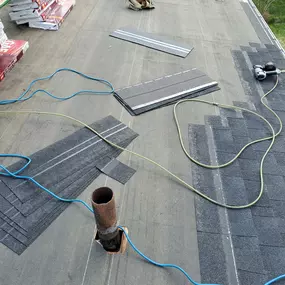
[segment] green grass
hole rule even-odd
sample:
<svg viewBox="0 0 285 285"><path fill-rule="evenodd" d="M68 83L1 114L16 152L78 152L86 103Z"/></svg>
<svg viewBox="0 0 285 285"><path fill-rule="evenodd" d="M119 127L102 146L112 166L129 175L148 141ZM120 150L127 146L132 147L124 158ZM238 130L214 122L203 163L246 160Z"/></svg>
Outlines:
<svg viewBox="0 0 285 285"><path fill-rule="evenodd" d="M285 49L285 0L276 0L272 2L272 3L268 9L265 8L269 0L254 0L255 4L262 14L272 30L283 46Z"/></svg>
<svg viewBox="0 0 285 285"><path fill-rule="evenodd" d="M283 47L285 48L285 23L273 23L275 24L270 24L270 27L275 35L279 40Z"/></svg>

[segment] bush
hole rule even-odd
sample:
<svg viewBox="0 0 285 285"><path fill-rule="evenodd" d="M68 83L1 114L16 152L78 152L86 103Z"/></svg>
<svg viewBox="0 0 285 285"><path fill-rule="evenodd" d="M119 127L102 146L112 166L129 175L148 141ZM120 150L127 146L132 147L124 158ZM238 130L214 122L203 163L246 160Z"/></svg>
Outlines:
<svg viewBox="0 0 285 285"><path fill-rule="evenodd" d="M265 20L268 24L272 24L276 22L276 17L272 15L267 11L263 12L263 15L262 15Z"/></svg>
<svg viewBox="0 0 285 285"><path fill-rule="evenodd" d="M285 16L277 16L279 17L275 17L275 21L273 22L278 23L285 23Z"/></svg>

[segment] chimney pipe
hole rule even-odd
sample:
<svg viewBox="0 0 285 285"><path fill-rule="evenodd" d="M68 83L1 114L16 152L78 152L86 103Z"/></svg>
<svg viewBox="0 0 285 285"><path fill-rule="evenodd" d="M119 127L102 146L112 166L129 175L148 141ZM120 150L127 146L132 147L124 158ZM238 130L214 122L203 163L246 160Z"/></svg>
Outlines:
<svg viewBox="0 0 285 285"><path fill-rule="evenodd" d="M113 192L110 188L106 187L102 187L95 190L92 195L92 206L98 231L96 237L99 241L105 250L109 252L118 252L120 251L122 235L121 231L118 229L117 224L116 212L115 203Z"/></svg>

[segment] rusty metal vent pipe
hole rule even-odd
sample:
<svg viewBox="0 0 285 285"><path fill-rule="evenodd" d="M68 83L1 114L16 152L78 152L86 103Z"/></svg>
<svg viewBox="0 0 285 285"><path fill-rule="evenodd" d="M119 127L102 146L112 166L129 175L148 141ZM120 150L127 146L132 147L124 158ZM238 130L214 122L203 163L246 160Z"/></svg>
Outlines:
<svg viewBox="0 0 285 285"><path fill-rule="evenodd" d="M120 251L121 241L122 236L121 232L117 227L117 223L115 203L113 192L110 188L106 187L102 187L95 190L92 195L92 206L98 231L96 237L99 241L105 250L109 252L116 252Z"/></svg>

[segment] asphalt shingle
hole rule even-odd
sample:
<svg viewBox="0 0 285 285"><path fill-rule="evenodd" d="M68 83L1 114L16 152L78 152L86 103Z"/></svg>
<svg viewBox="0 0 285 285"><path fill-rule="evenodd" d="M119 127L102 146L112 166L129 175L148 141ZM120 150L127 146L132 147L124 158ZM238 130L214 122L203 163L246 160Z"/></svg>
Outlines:
<svg viewBox="0 0 285 285"><path fill-rule="evenodd" d="M210 203L204 199L200 198L202 197L197 197L195 200L195 207L197 220L197 224L196 224L198 233L199 232L214 233L221 233L221 229L220 220L218 212L216 205Z"/></svg>
<svg viewBox="0 0 285 285"><path fill-rule="evenodd" d="M278 246L285 246L281 234L280 234L277 220L273 217L267 217L253 216L253 219L256 230L258 233L259 241L261 245Z"/></svg>
<svg viewBox="0 0 285 285"><path fill-rule="evenodd" d="M248 137L249 134L248 133L247 126L244 119L242 118L227 118L229 126L231 129L232 135L238 137Z"/></svg>
<svg viewBox="0 0 285 285"><path fill-rule="evenodd" d="M285 189L283 188L281 188L275 185L266 185L266 190L268 194L269 199L271 199L281 201L285 201Z"/></svg>
<svg viewBox="0 0 285 285"><path fill-rule="evenodd" d="M273 278L282 274L284 274L285 262L284 255L285 257L285 247L278 247L266 246L262 246L260 247L265 267L268 271L269 272L271 277L269 278Z"/></svg>
<svg viewBox="0 0 285 285"><path fill-rule="evenodd" d="M259 181L260 179L260 175L259 171L260 167L260 163L258 161L254 160L245 159L241 159L240 161L239 159L239 163L243 178L249 180L254 180Z"/></svg>
<svg viewBox="0 0 285 285"><path fill-rule="evenodd" d="M231 233L232 235L243 236L247 236L251 237L253 236L257 236L257 235L253 221L251 211L248 209L246 209L242 211L230 210L228 212L229 222L230 220Z"/></svg>
<svg viewBox="0 0 285 285"><path fill-rule="evenodd" d="M277 217L281 217L279 218L285 219L285 201L273 200L270 201L271 203L274 214ZM285 190L283 189L282 189L283 191Z"/></svg>
<svg viewBox="0 0 285 285"><path fill-rule="evenodd" d="M266 272L264 268L263 261L261 257L261 253L259 247L259 242L257 237L232 236L232 240L237 266L238 269L247 271L252 272L264 274Z"/></svg>
<svg viewBox="0 0 285 285"><path fill-rule="evenodd" d="M214 140L217 141L229 142L233 142L233 138L232 133L230 128L226 127L213 127L213 132Z"/></svg>
<svg viewBox="0 0 285 285"><path fill-rule="evenodd" d="M200 262L200 269L202 273L201 279L202 283L228 284L227 272L226 265L226 261L221 235L219 234L207 233L199 232L197 233L198 237L199 256Z"/></svg>
<svg viewBox="0 0 285 285"><path fill-rule="evenodd" d="M260 181L246 180L245 178L244 183L249 202L253 202L258 196L260 192L260 188L261 186ZM259 200L256 205L260 207L271 207L270 201L268 196L265 190L262 196Z"/></svg>
<svg viewBox="0 0 285 285"><path fill-rule="evenodd" d="M242 205L248 203L248 200L244 183L243 179L240 177L230 177L222 175L221 179L223 187L223 191L227 204L233 205L234 204Z"/></svg>
<svg viewBox="0 0 285 285"><path fill-rule="evenodd" d="M251 208L252 214L253 216L268 217L274 217L274 212L272 208L270 207L264 207L254 206Z"/></svg>
<svg viewBox="0 0 285 285"><path fill-rule="evenodd" d="M240 211L227 210L227 215L223 216L223 210L217 210L212 206L206 211L207 202L195 205L199 211L196 215L197 219L198 239L200 252L201 275L203 281L212 282L218 274L223 274L226 269L224 265L225 259L221 251L227 251L222 245L224 241L220 233L228 234L223 227L225 222L229 224L234 255L239 280L239 284L248 285L263 284L277 275L284 274L285 262L285 142L284 130L282 131L271 151L264 160L264 185L263 194L254 207ZM222 196L228 204L240 205L255 201L260 194L261 186L259 169L261 160L272 140L267 140L250 146L244 151L234 164L211 173L220 179L222 184ZM221 109L221 118L212 117L208 122L212 121L212 125L216 155L219 165L231 160L244 145L251 141L273 135L270 128L263 120L246 111L238 112L227 109ZM285 64L285 60L274 45L261 46L260 44L251 43L246 47L241 47L241 50L232 52L233 57L241 79L242 84L250 102L234 102L234 105L255 111L266 117L272 125L276 132L280 129L279 123L275 116L263 106L260 101L261 97L260 90L266 92L272 88L276 79L271 77L262 82L254 81L250 65L264 63L268 61L277 61ZM281 76L279 85L275 91L264 100L280 115L281 119L285 122L285 98L281 91L285 89L285 81ZM206 253L206 247L213 247L210 243L211 238L218 243L213 252L219 255L216 260L221 262L221 266L217 266L211 253ZM207 230L211 233L207 237ZM202 172L206 178L206 172Z"/></svg>
<svg viewBox="0 0 285 285"><path fill-rule="evenodd" d="M255 285L265 284L268 280L268 278L266 274L260 274L258 273L241 270L238 270L238 275L240 282L240 284L244 284Z"/></svg>
<svg viewBox="0 0 285 285"><path fill-rule="evenodd" d="M190 146L190 154L200 161L206 164L209 164L210 162L209 150L207 141L208 141L206 133L205 126L203 125L189 125L188 132L189 139L190 137L192 146Z"/></svg>
<svg viewBox="0 0 285 285"><path fill-rule="evenodd" d="M215 147L217 152L223 152L233 154L237 153L236 152L236 148L234 143L229 141L224 141L220 140L222 141L215 141Z"/></svg>
<svg viewBox="0 0 285 285"><path fill-rule="evenodd" d="M213 127L224 127L223 123L220 116L217 116L214 115L210 116L206 116L205 121Z"/></svg>

